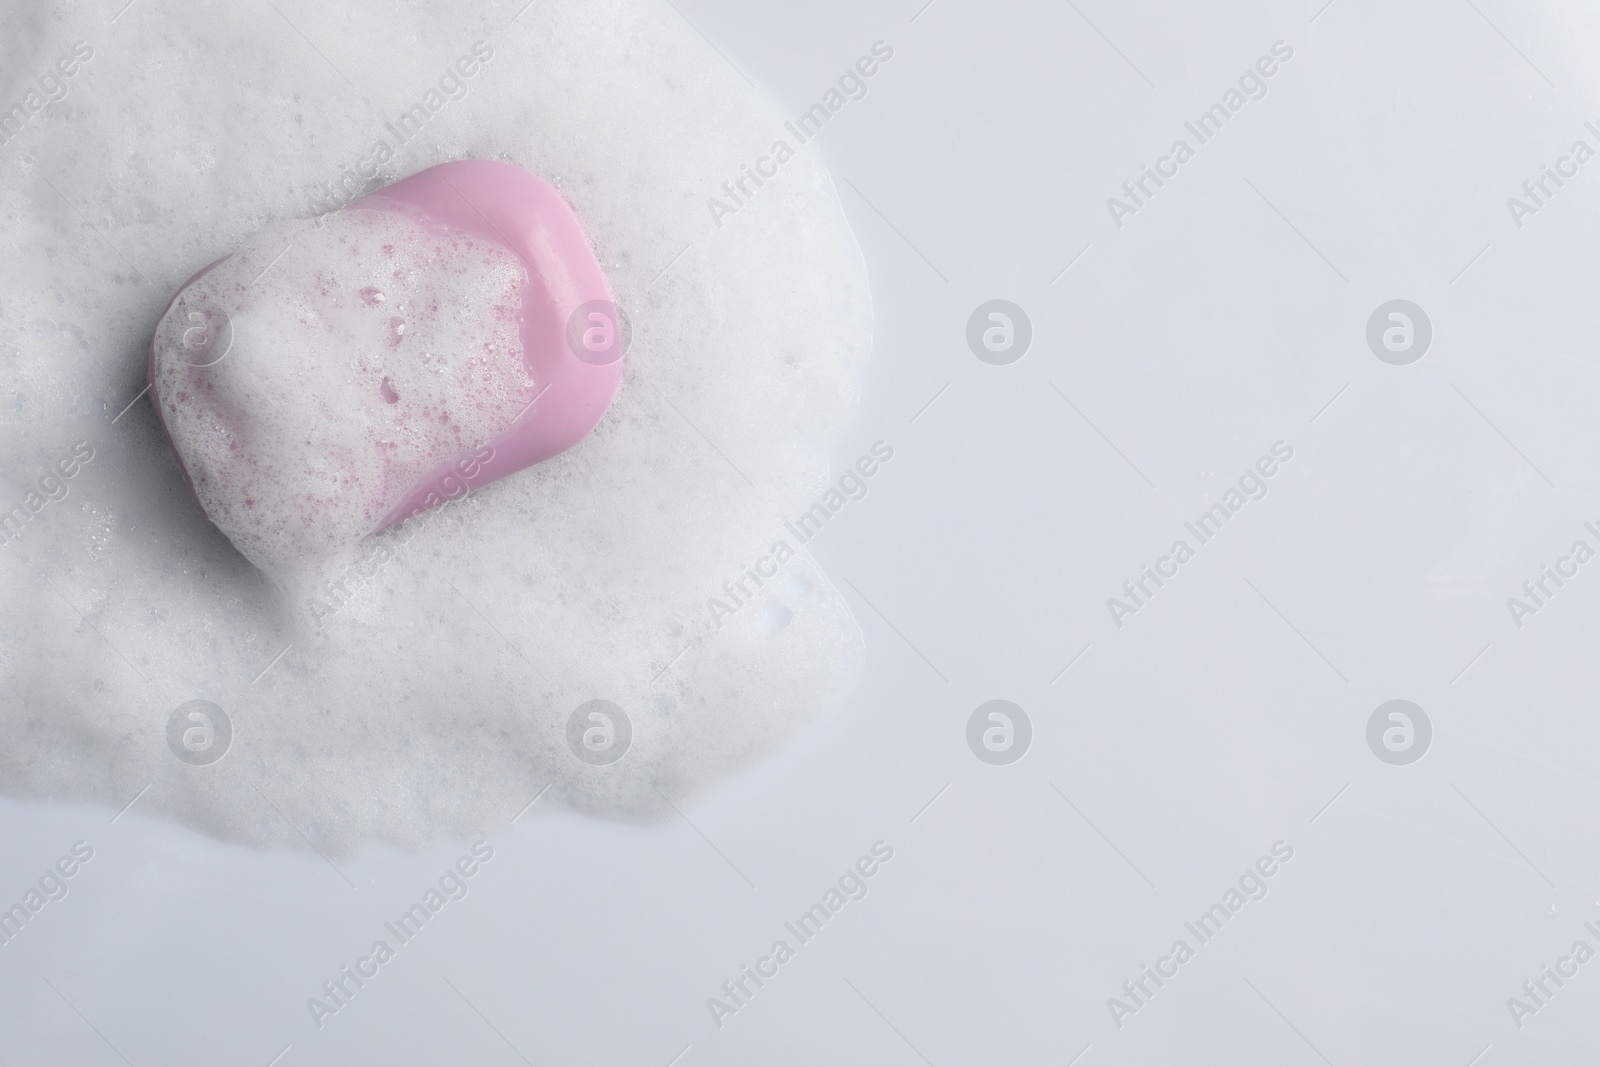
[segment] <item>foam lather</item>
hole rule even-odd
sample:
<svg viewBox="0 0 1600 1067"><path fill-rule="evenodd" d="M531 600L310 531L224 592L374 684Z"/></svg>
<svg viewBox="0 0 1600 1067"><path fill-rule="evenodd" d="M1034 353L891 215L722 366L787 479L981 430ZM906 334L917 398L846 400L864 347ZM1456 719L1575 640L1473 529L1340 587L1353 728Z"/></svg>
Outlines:
<svg viewBox="0 0 1600 1067"><path fill-rule="evenodd" d="M272 226L240 253L206 267L176 295L156 330L151 349L150 383L155 404L199 505L247 558L269 572L314 565L354 546L361 538L574 446L599 422L617 390L623 339L609 290L577 219L548 185L512 164L475 160L441 164L375 192L324 218Z"/></svg>
<svg viewBox="0 0 1600 1067"><path fill-rule="evenodd" d="M545 789L526 821L561 805L608 818L656 819L773 755L808 722L841 706L865 657L862 635L844 598L810 555L870 517L871 499L842 511L805 546L784 525L814 507L884 428L852 425L872 337L866 270L817 141L803 146L735 216L712 221L705 207L724 179L783 135L785 116L663 0L553 0L480 9L358 0L286 10L214 0L141 0L108 29L103 5L65 0L41 15L24 5L0 13L0 40L15 42L21 72L43 70L83 38L95 49L65 100L45 108L1 150L0 341L2 496L31 514L0 552L0 792L103 804L107 819L138 796L126 819L167 818L230 841L341 853L378 841L413 849L494 834ZM585 437L539 462L486 482L530 401L536 423L553 414L522 326L544 283L502 237L463 225L435 234L424 216L362 200L461 160L516 166L550 188L578 222L615 305L626 354L599 369L618 375L614 399ZM91 459L36 513L29 494L81 443ZM157 364L156 407L145 390L151 343L184 345L188 359ZM220 760L168 743L196 732L229 744ZM735 613L710 612L728 579L750 572ZM411 494L431 479L444 503L409 517ZM166 309L175 291L215 301L215 330L202 307ZM226 713L228 730L172 717ZM204 404L181 400L184 386L213 383Z"/></svg>

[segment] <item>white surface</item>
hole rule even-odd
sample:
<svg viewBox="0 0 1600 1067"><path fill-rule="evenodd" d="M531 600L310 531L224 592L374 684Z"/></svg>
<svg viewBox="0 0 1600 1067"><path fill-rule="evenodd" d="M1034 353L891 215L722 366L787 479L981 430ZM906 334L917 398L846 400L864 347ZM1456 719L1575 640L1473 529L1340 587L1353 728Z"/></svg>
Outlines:
<svg viewBox="0 0 1600 1067"><path fill-rule="evenodd" d="M97 855L0 957L0 1050L22 1063L175 1062L316 1063L933 1063L1102 1064L1583 1064L1595 1059L1600 972L1591 962L1518 1031L1505 1006L1598 917L1593 643L1600 607L1588 566L1518 630L1505 603L1597 520L1592 228L1600 189L1589 165L1518 230L1505 201L1585 133L1600 28L1573 3L1314 4L993 6L940 0L929 6L683 4L684 14L797 115L879 38L894 45L895 61L821 135L871 269L879 332L860 417L835 454L837 471L882 437L897 458L809 547L850 600L870 650L862 688L818 728L656 829L534 811L492 835L495 860L321 1032L304 1003L467 850L467 841L415 856L376 850L334 867L312 853L217 846L131 809L5 803L7 894L17 894L81 837ZM1120 631L1104 603L1280 438L1296 451L1270 484ZM717 1030L704 1004L881 838L895 857L739 1014ZM1281 38L1295 58L1120 231L1105 202ZM1281 839L1295 851L1252 902L1119 1031L1105 1003ZM1366 746L1367 717L1390 698L1415 700L1433 720L1432 750L1410 767L1381 763ZM999 296L1028 310L1033 348L1010 367L979 362L963 340L971 309ZM1410 367L1380 363L1364 340L1372 310L1396 297L1416 301L1433 321L1433 347ZM966 748L967 716L996 696L1026 708L1035 737L1020 763L991 767ZM324 48L361 55L356 36Z"/></svg>

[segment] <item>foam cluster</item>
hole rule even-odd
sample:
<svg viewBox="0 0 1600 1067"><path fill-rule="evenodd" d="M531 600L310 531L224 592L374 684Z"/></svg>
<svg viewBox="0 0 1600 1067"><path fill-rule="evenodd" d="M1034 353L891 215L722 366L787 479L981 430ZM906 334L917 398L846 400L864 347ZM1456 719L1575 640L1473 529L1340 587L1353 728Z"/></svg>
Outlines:
<svg viewBox="0 0 1600 1067"><path fill-rule="evenodd" d="M81 442L94 459L0 551L0 601L29 608L0 614L0 792L122 805L141 797L127 818L167 817L225 839L338 854L375 840L413 847L495 833L533 799L612 817L655 818L773 750L843 699L865 657L863 638L843 595L784 525L819 502L879 429L850 430L873 330L865 268L817 143L804 144L757 196L717 226L704 209L723 181L784 133L785 111L749 85L663 0L549 0L495 10L369 0L297 7L292 28L273 7L208 0L140 0L107 31L103 5L61 0L46 17L0 10L0 49L23 48L16 70L43 71L82 37L95 48L66 99L38 113L0 154L0 497L18 503ZM493 359L511 339L483 326L511 307L511 265L476 245L432 251L410 243L399 221L318 216L441 163L468 159L510 162L549 183L573 210L632 332L614 402L590 433L570 449L359 541L315 575L316 624L250 561L321 550L360 530L421 459L474 443L531 386ZM239 527L224 536L191 497L157 412L143 399L151 340L170 299L201 266L232 256L209 274L235 336L210 371L222 390L187 422L162 407L174 435L210 435L195 485L237 510ZM231 718L231 749L206 766L184 761L169 745L169 720L197 700ZM386 228L418 279L368 276L362 264L388 262L372 227ZM226 456L228 436L272 427L265 461ZM727 581L756 569L733 615L707 611ZM281 522L251 520L245 486L276 495ZM433 94L445 67L471 72L464 95ZM272 473L290 461L322 479L309 490ZM325 293L305 282L332 261L343 266ZM398 416L408 404L433 412L436 430ZM449 344L470 313L478 348ZM589 751L608 737L628 740L625 755ZM397 313L407 324L398 348L383 333ZM390 131L419 104L428 120ZM281 285L281 299L256 301L256 289ZM762 563L785 538L798 550ZM425 275L439 305L418 301Z"/></svg>
<svg viewBox="0 0 1600 1067"><path fill-rule="evenodd" d="M153 380L160 413L203 510L249 560L272 573L329 559L371 533L423 475L443 462L469 454L509 427L534 396L517 329L527 272L511 251L462 232L440 231L400 212L356 209L274 227L200 277L179 294L155 331Z"/></svg>

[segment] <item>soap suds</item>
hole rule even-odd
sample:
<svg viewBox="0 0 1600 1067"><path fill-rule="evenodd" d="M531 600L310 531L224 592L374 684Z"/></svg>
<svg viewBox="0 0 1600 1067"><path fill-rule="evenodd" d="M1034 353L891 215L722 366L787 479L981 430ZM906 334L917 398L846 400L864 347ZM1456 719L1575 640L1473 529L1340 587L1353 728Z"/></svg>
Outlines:
<svg viewBox="0 0 1600 1067"><path fill-rule="evenodd" d="M517 322L528 274L512 252L459 231L434 233L405 214L356 208L315 221L275 226L186 288L157 326L155 391L166 427L206 513L246 557L273 576L331 559L373 531L424 474L443 463L471 453L510 426L535 393L525 369Z"/></svg>
<svg viewBox="0 0 1600 1067"><path fill-rule="evenodd" d="M550 0L486 20L370 2L285 8L293 29L271 8L182 0L144 0L109 26L100 7L70 2L30 26L24 71L90 39L96 52L68 96L0 150L0 440L10 461L0 476L5 501L82 440L96 452L67 495L0 549L0 620L0 786L8 795L91 799L119 808L149 785L137 808L234 840L343 852L375 839L415 848L505 822L536 796L608 816L651 817L768 751L841 698L863 659L862 638L840 594L803 551L763 588L759 607L710 626L704 605L828 488L828 454L848 428L871 340L865 270L816 146L807 146L737 217L712 227L704 208L718 181L778 135L784 118L661 0ZM372 161L368 190L450 159L495 158L529 169L563 192L588 234L633 332L618 399L596 431L570 451L369 539L328 598L338 606L312 631L191 501L153 409L139 400L150 339L172 294L199 268L325 210L347 161ZM186 766L166 748L171 712L196 698L214 702L233 722L232 751L211 766ZM629 716L630 748L616 763L589 764L569 749L568 718L592 700L608 700ZM402 143L388 128L465 55L481 60L426 124ZM369 417L383 424L387 384L403 405L414 386L387 369L371 387ZM223 362L248 353L256 332L246 311Z"/></svg>

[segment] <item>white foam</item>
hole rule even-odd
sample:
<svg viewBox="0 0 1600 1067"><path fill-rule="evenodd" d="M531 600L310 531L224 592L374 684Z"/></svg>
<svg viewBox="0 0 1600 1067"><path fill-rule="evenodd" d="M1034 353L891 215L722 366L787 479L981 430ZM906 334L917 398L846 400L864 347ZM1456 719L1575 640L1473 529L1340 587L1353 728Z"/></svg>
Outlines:
<svg viewBox="0 0 1600 1067"><path fill-rule="evenodd" d="M460 232L434 234L404 214L350 209L316 221L276 225L185 289L156 329L157 386L165 424L207 515L253 563L276 575L333 558L372 531L426 472L485 443L509 426L532 398L534 384L525 371L517 323L527 273L512 252Z"/></svg>
<svg viewBox="0 0 1600 1067"><path fill-rule="evenodd" d="M370 0L283 9L185 0L142 0L109 27L102 7L71 2L33 35L23 70L42 69L83 37L95 48L63 101L38 114L0 152L0 440L9 458L0 504L4 508L82 439L97 456L0 556L0 616L0 785L8 794L90 798L118 807L153 783L137 806L237 840L341 850L373 837L412 847L502 824L549 783L546 799L598 812L649 815L758 756L839 698L862 659L862 639L841 597L803 551L760 589L755 603L713 626L705 602L771 546L828 485L827 453L848 425L871 337L864 268L814 143L718 229L704 207L723 179L782 135L782 117L661 0L541 0L512 24L516 4L490 21ZM372 188L451 158L504 158L553 182L571 202L634 329L622 385L611 413L578 448L369 541L331 592L339 607L310 632L190 500L153 412L143 401L111 421L141 389L147 344L169 296L195 271L288 219L307 219L349 196L335 188L344 168L370 167ZM169 713L197 697L216 702L234 721L233 751L209 768L179 763L164 740ZM609 767L580 762L566 745L569 713L594 697L616 702L632 719L632 748ZM393 124L416 104L427 123L401 145ZM478 41L481 68L451 78ZM240 328L247 355L256 329L249 313Z"/></svg>

